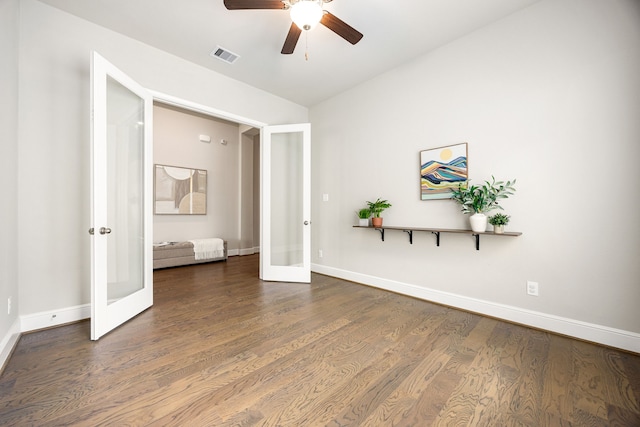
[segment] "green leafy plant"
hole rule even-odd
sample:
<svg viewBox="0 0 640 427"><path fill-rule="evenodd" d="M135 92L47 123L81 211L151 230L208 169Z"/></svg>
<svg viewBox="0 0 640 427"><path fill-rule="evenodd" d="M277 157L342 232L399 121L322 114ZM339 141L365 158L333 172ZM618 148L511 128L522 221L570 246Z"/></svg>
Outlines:
<svg viewBox="0 0 640 427"><path fill-rule="evenodd" d="M489 217L488 221L491 225L495 226L506 225L509 223L510 217L511 216L500 213L496 213L496 214L490 217Z"/></svg>
<svg viewBox="0 0 640 427"><path fill-rule="evenodd" d="M390 208L392 205L386 200L381 200L379 197L375 202L367 201L368 207L369 210L374 217L379 218L382 212L386 209Z"/></svg>
<svg viewBox="0 0 640 427"><path fill-rule="evenodd" d="M371 212L369 208L363 208L355 212L359 219L367 219L371 216Z"/></svg>
<svg viewBox="0 0 640 427"><path fill-rule="evenodd" d="M468 185L468 182L459 185L457 189L452 189L452 199L460 204L462 212L466 214L475 213L486 213L495 209L504 209L499 204L499 200L505 199L514 194L516 180L503 182L504 181L496 181L492 175L492 182L486 181L482 186Z"/></svg>

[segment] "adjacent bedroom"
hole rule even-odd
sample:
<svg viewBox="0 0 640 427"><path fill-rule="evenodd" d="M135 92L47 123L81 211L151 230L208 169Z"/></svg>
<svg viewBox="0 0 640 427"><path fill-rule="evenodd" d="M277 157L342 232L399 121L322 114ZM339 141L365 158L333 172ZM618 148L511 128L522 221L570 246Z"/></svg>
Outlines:
<svg viewBox="0 0 640 427"><path fill-rule="evenodd" d="M259 252L259 129L183 108L155 102L154 107L154 155L154 207L153 224L154 246L153 269L166 268L200 263L226 261L228 256L249 255Z"/></svg>

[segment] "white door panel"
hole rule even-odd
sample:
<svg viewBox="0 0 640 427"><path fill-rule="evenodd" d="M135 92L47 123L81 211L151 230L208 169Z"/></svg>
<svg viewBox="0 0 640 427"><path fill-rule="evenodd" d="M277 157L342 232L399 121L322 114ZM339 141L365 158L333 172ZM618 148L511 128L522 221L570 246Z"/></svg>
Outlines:
<svg viewBox="0 0 640 427"><path fill-rule="evenodd" d="M94 341L153 304L152 257L152 116L152 96L146 90L99 55L94 52L91 66L92 96L91 102L92 114L91 178L92 190L91 223L92 229L91 243L92 329L91 337Z"/></svg>
<svg viewBox="0 0 640 427"><path fill-rule="evenodd" d="M310 124L296 124L292 125L269 126L262 128L261 183L262 194L261 213L261 262L260 277L266 281L310 282Z"/></svg>

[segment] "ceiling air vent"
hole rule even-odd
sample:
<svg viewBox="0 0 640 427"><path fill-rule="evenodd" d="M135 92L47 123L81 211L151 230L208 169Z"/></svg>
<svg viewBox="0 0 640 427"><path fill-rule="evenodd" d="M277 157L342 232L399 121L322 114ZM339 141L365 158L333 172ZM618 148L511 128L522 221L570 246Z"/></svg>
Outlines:
<svg viewBox="0 0 640 427"><path fill-rule="evenodd" d="M219 46L211 52L210 55L223 61L231 64L235 62L240 56L231 52L228 50Z"/></svg>

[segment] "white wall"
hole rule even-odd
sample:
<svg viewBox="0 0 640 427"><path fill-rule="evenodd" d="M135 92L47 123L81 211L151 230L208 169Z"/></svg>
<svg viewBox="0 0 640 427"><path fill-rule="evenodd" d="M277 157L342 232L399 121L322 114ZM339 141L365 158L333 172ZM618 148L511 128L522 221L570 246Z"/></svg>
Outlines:
<svg viewBox="0 0 640 427"><path fill-rule="evenodd" d="M17 155L18 151L18 72L19 68L18 59L19 43L18 38L19 4L18 0L0 0L0 55L2 59L0 63L0 129L0 182L2 182L2 199L0 213L0 355L8 337L7 336L17 318L19 301L17 257L18 183ZM12 313L8 314L7 301L10 296L12 300ZM0 368L4 359L0 356Z"/></svg>
<svg viewBox="0 0 640 427"><path fill-rule="evenodd" d="M239 225L239 137L238 124L170 107L155 105L154 110L154 163L207 170L207 215L154 215L154 241L180 241L201 238L217 237L228 240L228 250L237 250L239 243L238 229ZM211 139L211 143L204 143L199 140L199 135L208 135ZM225 146L219 142L223 139L228 142Z"/></svg>
<svg viewBox="0 0 640 427"><path fill-rule="evenodd" d="M17 224L20 315L27 316L85 304L90 301L89 272L89 135L89 62L91 49L96 50L147 88L253 120L270 124L308 121L307 109L212 72L33 0L21 0L20 5L20 83L18 170L17 191L20 195L17 214L21 221ZM15 228L16 221L9 221L7 229Z"/></svg>
<svg viewBox="0 0 640 427"><path fill-rule="evenodd" d="M635 350L640 352L640 224L637 217L640 210L640 167L640 3L636 0L545 0L312 108L313 140L313 252L316 271L353 278L386 287L455 302L499 316L508 311L519 313L514 319L543 319L608 332L610 327L630 339ZM412 246L404 232L387 232L384 244L378 232L351 228L357 221L354 211L377 197L389 199L394 206L382 215L388 225L467 228L467 221L453 201L419 201L419 154L420 150L468 141L471 182L479 183L493 175L499 179L518 179L516 196L504 202L505 212L513 217L507 229L524 233L518 238L484 237L477 252L469 235L442 235L440 248L429 233L415 234ZM539 281L540 297L526 296L525 281ZM329 193L331 201L321 202L322 193ZM317 258L317 249L323 249L324 258Z"/></svg>

